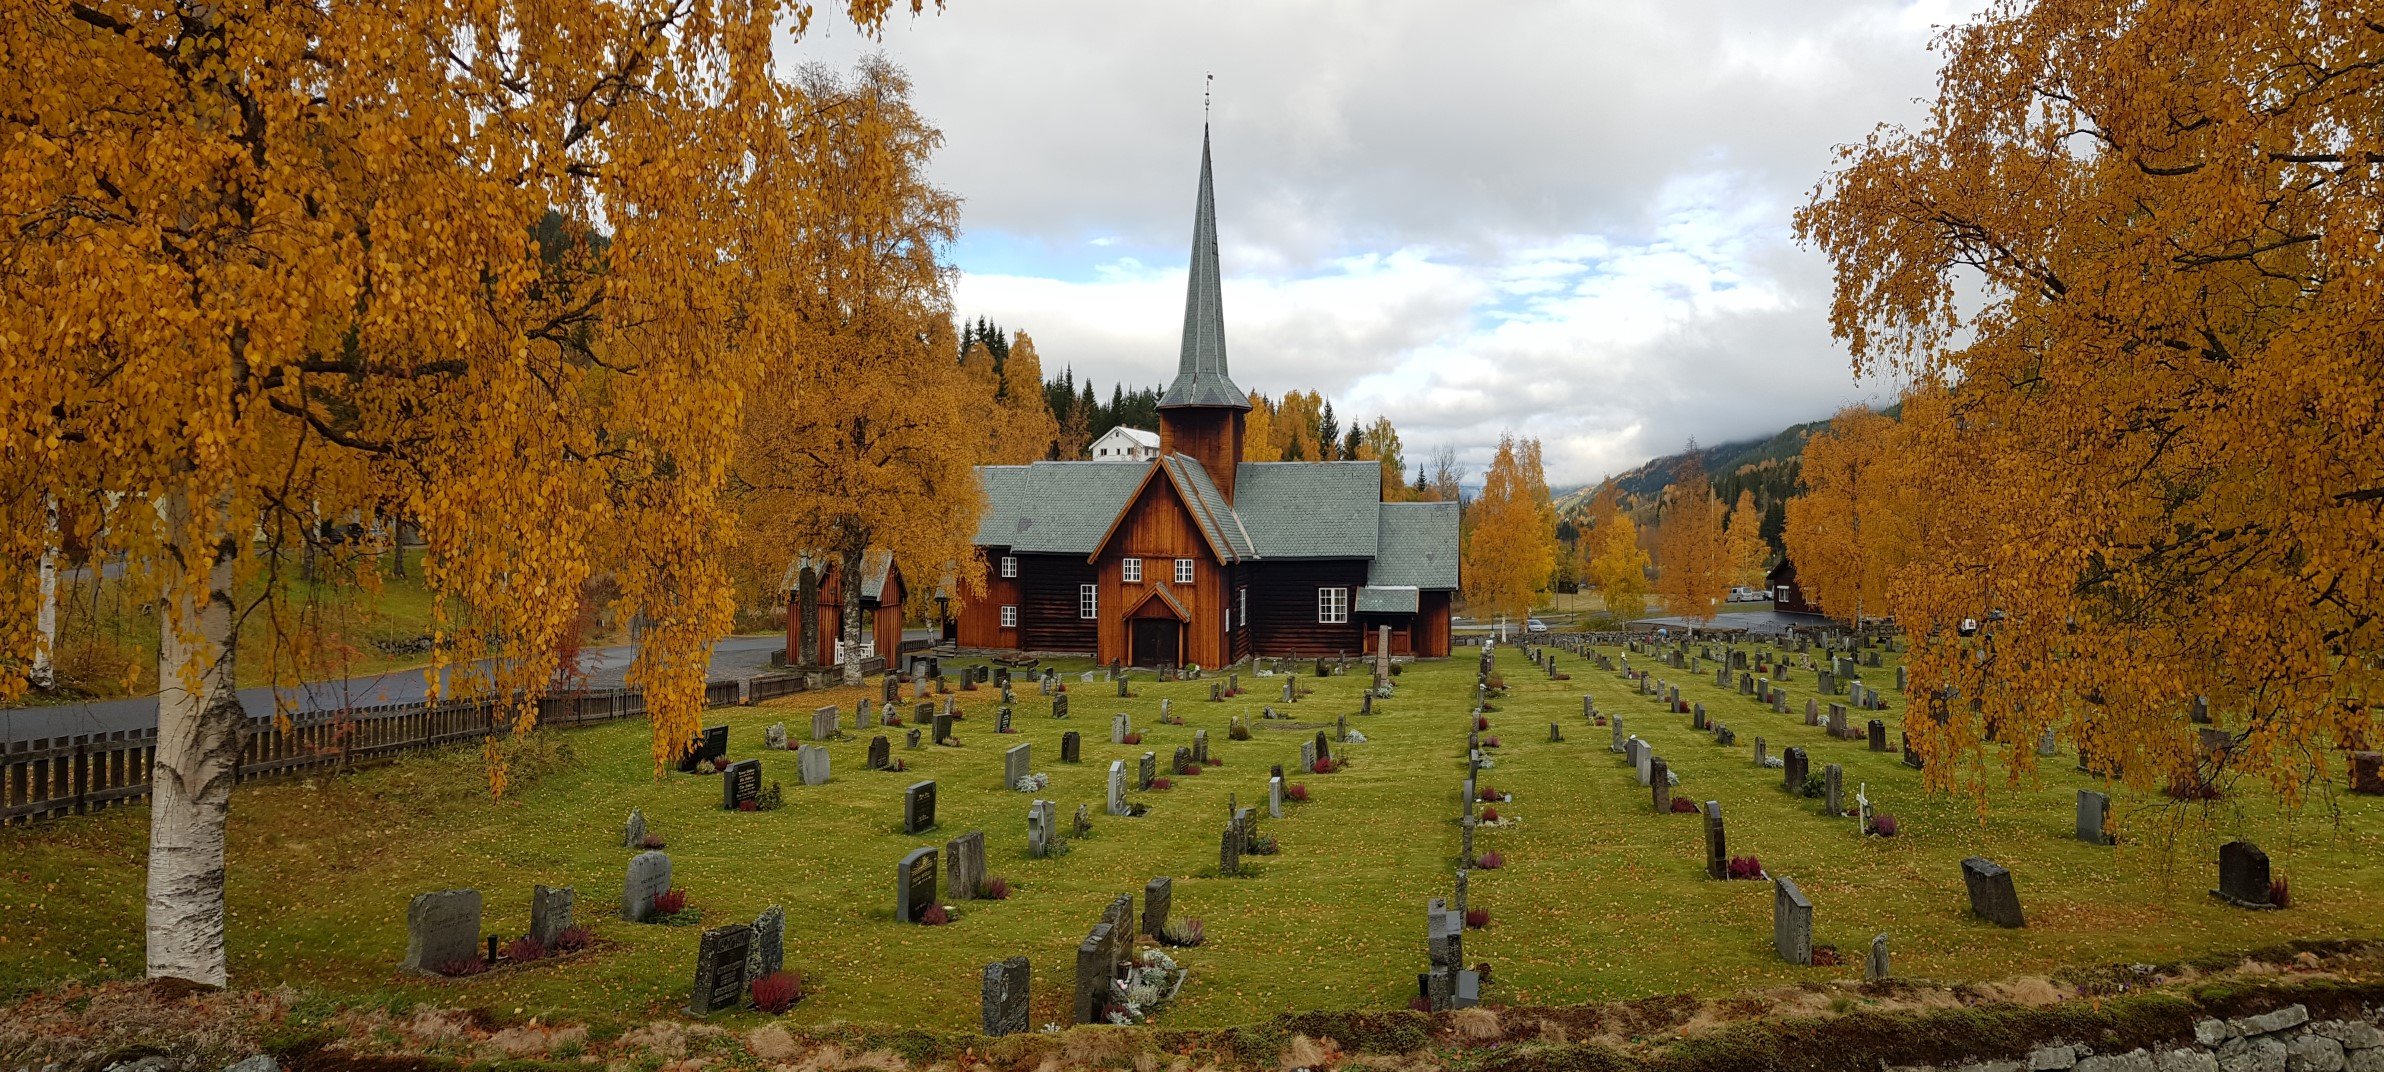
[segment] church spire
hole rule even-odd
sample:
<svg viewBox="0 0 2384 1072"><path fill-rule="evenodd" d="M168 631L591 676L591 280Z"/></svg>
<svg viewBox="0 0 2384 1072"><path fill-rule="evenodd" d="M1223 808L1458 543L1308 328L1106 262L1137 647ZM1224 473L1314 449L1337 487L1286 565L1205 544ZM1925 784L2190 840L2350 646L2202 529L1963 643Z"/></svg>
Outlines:
<svg viewBox="0 0 2384 1072"><path fill-rule="evenodd" d="M1244 410L1251 408L1245 394L1228 378L1208 128L1204 123L1202 153L1179 367L1179 372L1160 401L1161 409L1181 407L1227 407Z"/></svg>

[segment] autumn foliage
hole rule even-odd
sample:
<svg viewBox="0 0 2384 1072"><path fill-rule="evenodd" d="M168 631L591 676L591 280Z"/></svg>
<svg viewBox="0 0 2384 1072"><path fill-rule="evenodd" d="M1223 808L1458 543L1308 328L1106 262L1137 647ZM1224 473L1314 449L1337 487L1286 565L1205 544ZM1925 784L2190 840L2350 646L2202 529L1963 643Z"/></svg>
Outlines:
<svg viewBox="0 0 2384 1072"><path fill-rule="evenodd" d="M1502 615L1518 619L1529 615L1534 595L1548 583L1557 562L1554 509L1545 481L1538 440L1503 435L1480 496L1468 505L1462 571L1465 599L1476 617Z"/></svg>
<svg viewBox="0 0 2384 1072"><path fill-rule="evenodd" d="M1656 590L1663 598L1668 612L1709 620L1716 612L1734 576L1724 524L1724 509L1694 451L1690 451L1667 490L1658 529Z"/></svg>
<svg viewBox="0 0 2384 1072"><path fill-rule="evenodd" d="M2177 6L2005 0L1947 36L1935 110L1918 128L1885 127L1845 151L1797 222L1837 266L1833 324L1860 372L1889 371L1916 384L1903 416L1914 517L1929 533L1916 558L1888 581L1887 602L1913 640L1913 693L1931 716L1906 722L1932 783L1986 786L2034 767L2033 749L1990 747L1986 740L2027 741L2053 726L2104 772L2147 794L2196 767L2196 728L2184 715L2197 694L2237 740L2219 776L2256 778L2291 804L2331 771L2335 749L2384 739L2375 696L2384 632L2384 361L2384 247L2376 221L2384 190L2384 28L2371 5L2267 1Z"/></svg>

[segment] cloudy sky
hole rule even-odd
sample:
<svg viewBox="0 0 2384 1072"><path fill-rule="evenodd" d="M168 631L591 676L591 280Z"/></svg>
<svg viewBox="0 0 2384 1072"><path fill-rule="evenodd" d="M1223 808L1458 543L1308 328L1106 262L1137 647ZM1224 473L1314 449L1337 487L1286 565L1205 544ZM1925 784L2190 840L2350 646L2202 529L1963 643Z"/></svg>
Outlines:
<svg viewBox="0 0 2384 1072"><path fill-rule="evenodd" d="M1917 120L1934 85L1936 28L1968 17L1977 0L1484 0L1271 0L1264 2L1124 3L1113 0L951 0L944 13L895 20L878 42L841 28L788 47L787 58L839 63L880 48L912 73L917 104L947 135L934 177L964 200L959 307L1033 334L1048 374L1068 365L1100 384L1163 385L1176 365L1206 75L1214 73L1213 134L1231 374L1247 390L1320 389L1344 419L1387 413L1400 428L1411 463L1445 442L1478 471L1504 429L1544 441L1552 484L1590 481L1682 446L1766 434L1854 401L1885 402L1891 385L1854 380L1827 329L1828 265L1793 241L1789 219L1841 145L1882 122Z"/></svg>

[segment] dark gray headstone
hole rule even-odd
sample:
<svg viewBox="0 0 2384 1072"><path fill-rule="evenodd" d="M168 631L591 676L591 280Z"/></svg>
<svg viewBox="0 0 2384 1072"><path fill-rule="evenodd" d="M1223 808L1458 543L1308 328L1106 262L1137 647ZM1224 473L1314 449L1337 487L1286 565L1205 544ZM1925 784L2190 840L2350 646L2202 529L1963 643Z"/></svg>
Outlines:
<svg viewBox="0 0 2384 1072"><path fill-rule="evenodd" d="M727 810L738 810L749 803L758 801L761 787L761 765L759 760L750 759L734 762L722 776L722 809Z"/></svg>
<svg viewBox="0 0 2384 1072"><path fill-rule="evenodd" d="M1057 694L1053 697L1052 712L1052 717L1056 719L1063 719L1069 717L1069 695L1063 692Z"/></svg>
<svg viewBox="0 0 2384 1072"><path fill-rule="evenodd" d="M1718 801L1707 801L1704 811L1704 820L1706 839L1707 869L1710 879L1729 879L1729 858L1723 817Z"/></svg>
<svg viewBox="0 0 2384 1072"><path fill-rule="evenodd" d="M1883 720L1877 719L1870 719L1866 726L1868 737L1869 750L1873 752L1884 752L1888 751L1886 732L1886 726Z"/></svg>
<svg viewBox="0 0 2384 1072"><path fill-rule="evenodd" d="M981 1000L984 1034L997 1037L1030 1031L1031 964L1027 957L1020 956L987 964L982 975Z"/></svg>
<svg viewBox="0 0 2384 1072"><path fill-rule="evenodd" d="M552 947L561 934L574 926L574 910L575 892L572 887L552 887L534 884L529 936L543 946Z"/></svg>
<svg viewBox="0 0 2384 1072"><path fill-rule="evenodd" d="M681 759L677 769L683 773L694 772L698 766L725 756L728 746L729 727L725 725L706 727L694 743L689 753Z"/></svg>
<svg viewBox="0 0 2384 1072"><path fill-rule="evenodd" d="M2112 841L2108 831L2110 801L2108 795L2097 791L2082 789L2077 790L2075 834L2077 840L2097 845L2111 845Z"/></svg>
<svg viewBox="0 0 2384 1072"><path fill-rule="evenodd" d="M946 847L948 895L955 901L974 900L982 888L985 878L984 834L980 831L972 831L949 841Z"/></svg>
<svg viewBox="0 0 2384 1072"><path fill-rule="evenodd" d="M953 716L947 713L932 714L933 741L937 744L945 744L951 741L952 735Z"/></svg>
<svg viewBox="0 0 2384 1072"><path fill-rule="evenodd" d="M785 913L782 907L773 905L764 909L750 926L751 936L746 968L748 983L759 980L783 969L784 952Z"/></svg>
<svg viewBox="0 0 2384 1072"><path fill-rule="evenodd" d="M446 965L480 958L482 898L476 889L454 889L416 895L409 904L407 915L408 948L401 966L404 970L436 975Z"/></svg>
<svg viewBox="0 0 2384 1072"><path fill-rule="evenodd" d="M932 828L936 823L936 782L931 779L914 783L906 788L904 802L903 833L913 834Z"/></svg>
<svg viewBox="0 0 2384 1072"><path fill-rule="evenodd" d="M916 750L922 747L923 732L915 726L907 729L905 737L907 750Z"/></svg>
<svg viewBox="0 0 2384 1072"><path fill-rule="evenodd" d="M1156 753L1147 751L1140 758L1137 771L1137 786L1140 791L1149 791L1157 775Z"/></svg>
<svg viewBox="0 0 2384 1072"><path fill-rule="evenodd" d="M890 766L891 762L889 739L880 735L872 738L868 747L867 765L870 770L882 770Z"/></svg>
<svg viewBox="0 0 2384 1072"><path fill-rule="evenodd" d="M907 853L898 864L896 880L896 918L901 922L916 923L927 908L937 904L938 861L937 850L932 847L923 847Z"/></svg>
<svg viewBox="0 0 2384 1072"><path fill-rule="evenodd" d="M1651 757L1649 764L1651 793L1655 811L1659 813L1669 813L1671 809L1671 791L1668 766L1665 760L1660 757Z"/></svg>
<svg viewBox="0 0 2384 1072"><path fill-rule="evenodd" d="M1980 918L2007 928L2025 927L2025 921L2012 877L2003 866L1976 856L1963 859L1961 866L1972 912Z"/></svg>
<svg viewBox="0 0 2384 1072"><path fill-rule="evenodd" d="M1081 736L1079 732L1071 730L1063 733L1061 740L1061 763L1076 763L1081 761Z"/></svg>
<svg viewBox="0 0 2384 1072"><path fill-rule="evenodd" d="M747 987L746 970L753 932L749 925L734 925L706 930L700 939L694 978L686 1011L692 1016L705 1017L718 1010L735 1007L741 1002Z"/></svg>
<svg viewBox="0 0 2384 1072"><path fill-rule="evenodd" d="M2253 843L2239 840L2222 845L2219 854L2220 885L2218 891L2222 898L2241 906L2265 906L2271 904L2271 872L2268 855Z"/></svg>
<svg viewBox="0 0 2384 1072"><path fill-rule="evenodd" d="M1074 1023L1091 1024L1106 1022L1103 1014L1113 1001L1115 972L1113 928L1108 922L1096 925L1081 943L1077 954L1073 1003Z"/></svg>
<svg viewBox="0 0 2384 1072"><path fill-rule="evenodd" d="M1142 933L1156 939L1160 937L1170 917L1172 904L1172 879L1168 877L1157 877L1148 881L1145 886L1142 922Z"/></svg>
<svg viewBox="0 0 2384 1072"><path fill-rule="evenodd" d="M672 870L669 858L662 851L646 851L633 858L627 866L621 912L622 918L631 922L644 922L651 916L654 896L671 889Z"/></svg>
<svg viewBox="0 0 2384 1072"><path fill-rule="evenodd" d="M1866 963L1865 976L1866 981L1881 981L1891 977L1889 950L1887 934L1875 935L1871 943Z"/></svg>
<svg viewBox="0 0 2384 1072"><path fill-rule="evenodd" d="M1824 814L1832 819L1844 816L1843 771L1842 765L1833 763L1824 766Z"/></svg>

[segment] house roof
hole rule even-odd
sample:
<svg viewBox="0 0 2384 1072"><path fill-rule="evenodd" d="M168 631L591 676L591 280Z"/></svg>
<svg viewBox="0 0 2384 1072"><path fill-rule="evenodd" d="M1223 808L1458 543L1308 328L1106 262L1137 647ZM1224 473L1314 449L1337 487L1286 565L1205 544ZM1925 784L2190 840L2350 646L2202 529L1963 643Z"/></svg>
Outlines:
<svg viewBox="0 0 2384 1072"><path fill-rule="evenodd" d="M1105 433L1096 443L1115 437L1129 440L1134 446L1156 449L1160 444L1160 439L1157 433L1152 431L1120 425Z"/></svg>
<svg viewBox="0 0 2384 1072"><path fill-rule="evenodd" d="M1332 558L1373 558L1378 548L1381 468L1376 461L1245 463L1238 467L1233 506L1254 539L1258 557L1265 559Z"/></svg>
<svg viewBox="0 0 2384 1072"><path fill-rule="evenodd" d="M1450 589L1460 586L1459 504L1452 502L1382 503L1377 548L1368 572L1368 585Z"/></svg>
<svg viewBox="0 0 2384 1072"><path fill-rule="evenodd" d="M1420 591L1414 586L1378 586L1370 585L1358 589L1353 607L1358 614L1416 613L1420 606Z"/></svg>
<svg viewBox="0 0 2384 1072"><path fill-rule="evenodd" d="M1458 507L1453 503L1380 503L1381 467L1372 461L1245 463L1236 470L1236 494L1230 503L1195 457L1168 453L1143 466L1103 462L1040 462L1022 466L988 466L977 469L989 503L973 543L1021 552L1094 556L1148 480L1170 479L1210 546L1226 561L1322 559L1369 560L1368 585L1390 588L1455 589L1459 583Z"/></svg>
<svg viewBox="0 0 2384 1072"><path fill-rule="evenodd" d="M1192 407L1225 407L1244 410L1252 408L1247 397L1228 377L1209 138L1204 126L1202 152L1178 373L1160 400L1159 408Z"/></svg>

